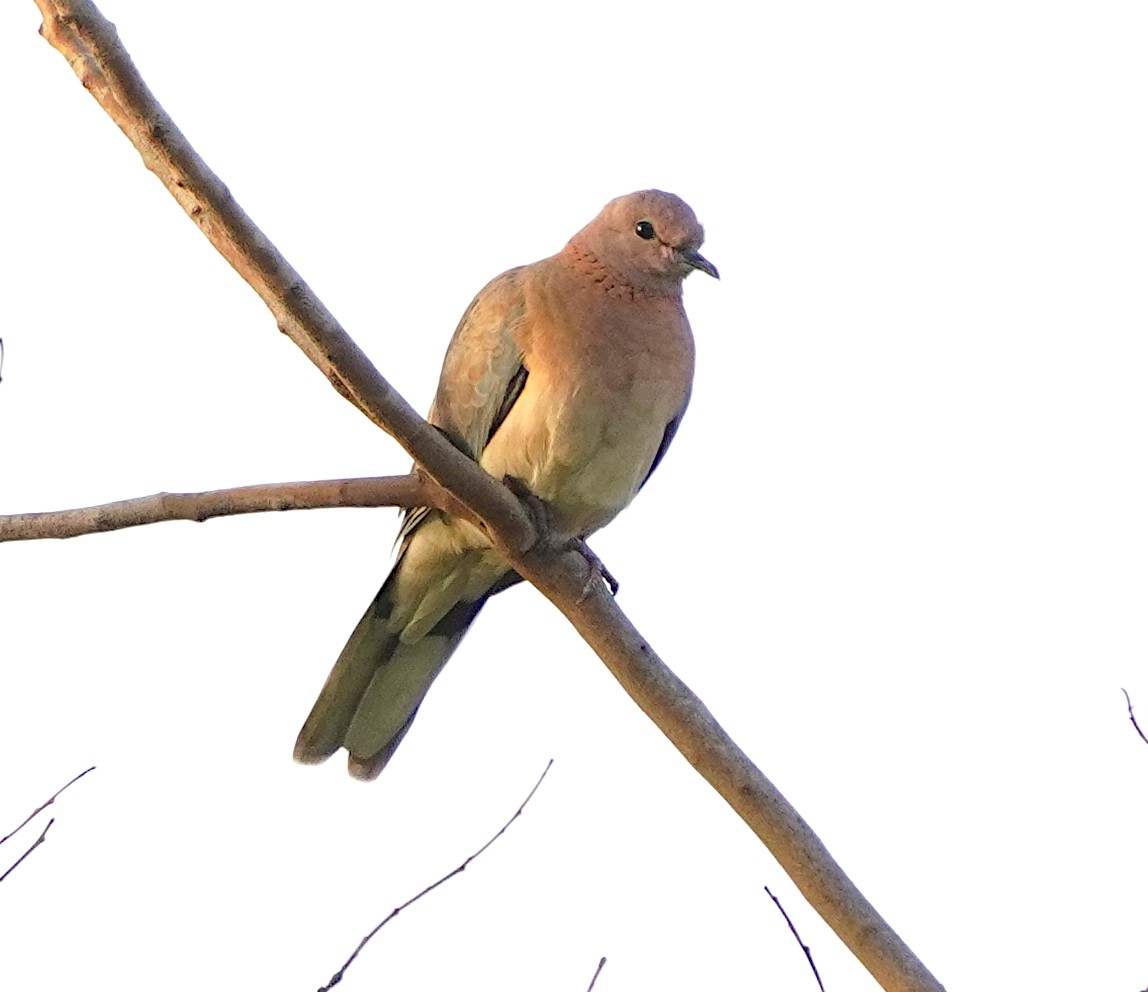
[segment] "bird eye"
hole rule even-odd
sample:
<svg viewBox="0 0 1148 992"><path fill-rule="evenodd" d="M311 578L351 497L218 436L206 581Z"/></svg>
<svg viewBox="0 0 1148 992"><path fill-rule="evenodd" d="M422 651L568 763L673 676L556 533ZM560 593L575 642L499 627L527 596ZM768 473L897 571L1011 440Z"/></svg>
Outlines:
<svg viewBox="0 0 1148 992"><path fill-rule="evenodd" d="M635 233L644 240L649 240L654 238L656 233L652 224L646 220L642 220L637 223L635 227Z"/></svg>

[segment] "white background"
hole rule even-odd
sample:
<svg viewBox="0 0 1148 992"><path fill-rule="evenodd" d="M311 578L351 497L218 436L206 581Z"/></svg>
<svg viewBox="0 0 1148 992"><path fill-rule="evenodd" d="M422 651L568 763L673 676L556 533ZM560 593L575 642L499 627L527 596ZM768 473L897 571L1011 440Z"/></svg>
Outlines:
<svg viewBox="0 0 1148 992"><path fill-rule="evenodd" d="M1145 7L1136 3L795 4L667 3L330 4L108 0L104 5L148 82L198 149L389 378L420 409L429 403L448 336L473 293L497 271L553 253L612 196L651 185L680 193L700 214L722 282L690 278L685 296L700 348L694 402L669 457L633 508L593 543L622 584L622 608L803 813L863 890L949 989L1138 990L1148 985L1148 750L1127 721L1122 685L1148 721L1148 341L1148 70ZM514 810L551 756L555 769L525 814L472 868L385 928L348 975L343 989L585 989L601 954L610 958L597 989L813 989L806 961L761 886L781 895L833 992L876 988L746 829L633 706L559 615L529 587L493 602L430 696L396 760L373 786L289 760L294 736L329 666L387 570L394 511L341 510L170 524L62 542L0 546L0 835L89 763L99 768L60 799L49 840L0 886L0 987L16 989L315 989L386 912L471 854ZM5 367L0 392L0 512L64 508L155 492L405 471L407 456L331 390L187 219L37 31L39 15L30 0L0 9ZM32 827L0 850L0 871L36 836Z"/></svg>

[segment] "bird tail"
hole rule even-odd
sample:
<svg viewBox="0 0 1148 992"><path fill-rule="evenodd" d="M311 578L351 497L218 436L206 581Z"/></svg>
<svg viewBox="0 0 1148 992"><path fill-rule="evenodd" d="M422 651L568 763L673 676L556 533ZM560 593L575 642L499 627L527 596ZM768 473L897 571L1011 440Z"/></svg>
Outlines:
<svg viewBox="0 0 1148 992"><path fill-rule="evenodd" d="M494 589L474 601L457 603L417 640L407 643L390 626L401 559L359 622L339 656L296 740L294 759L307 765L322 762L342 746L348 750L348 770L353 777L371 781L379 775L408 731L427 692Z"/></svg>

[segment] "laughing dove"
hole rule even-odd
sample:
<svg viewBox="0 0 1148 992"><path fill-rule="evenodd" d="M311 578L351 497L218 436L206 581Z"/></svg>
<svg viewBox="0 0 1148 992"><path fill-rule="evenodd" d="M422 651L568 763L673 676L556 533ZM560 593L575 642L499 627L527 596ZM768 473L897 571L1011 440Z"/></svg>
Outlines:
<svg viewBox="0 0 1148 992"><path fill-rule="evenodd" d="M429 420L497 478L513 477L546 504L552 539L581 539L605 525L628 505L664 456L688 404L694 365L694 344L682 301L682 280L695 269L717 278L717 269L699 253L704 231L689 206L673 194L650 189L614 199L555 256L500 274L479 293L463 316L448 349ZM520 579L474 525L425 507L406 513L396 564L339 656L296 742L295 759L316 764L345 746L352 776L365 780L376 778L408 731L424 697L487 599Z"/></svg>

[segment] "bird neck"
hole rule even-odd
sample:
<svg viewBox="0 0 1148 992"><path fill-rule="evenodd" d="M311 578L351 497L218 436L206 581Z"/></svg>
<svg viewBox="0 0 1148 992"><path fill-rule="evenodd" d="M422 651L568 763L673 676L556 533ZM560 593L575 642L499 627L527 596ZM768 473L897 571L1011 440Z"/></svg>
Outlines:
<svg viewBox="0 0 1148 992"><path fill-rule="evenodd" d="M561 253L571 271L597 284L609 296L633 299L640 296L674 296L680 294L680 284L667 285L667 280L642 273L624 273L616 266L611 264L602 257L604 253L596 251L581 234L571 239Z"/></svg>

